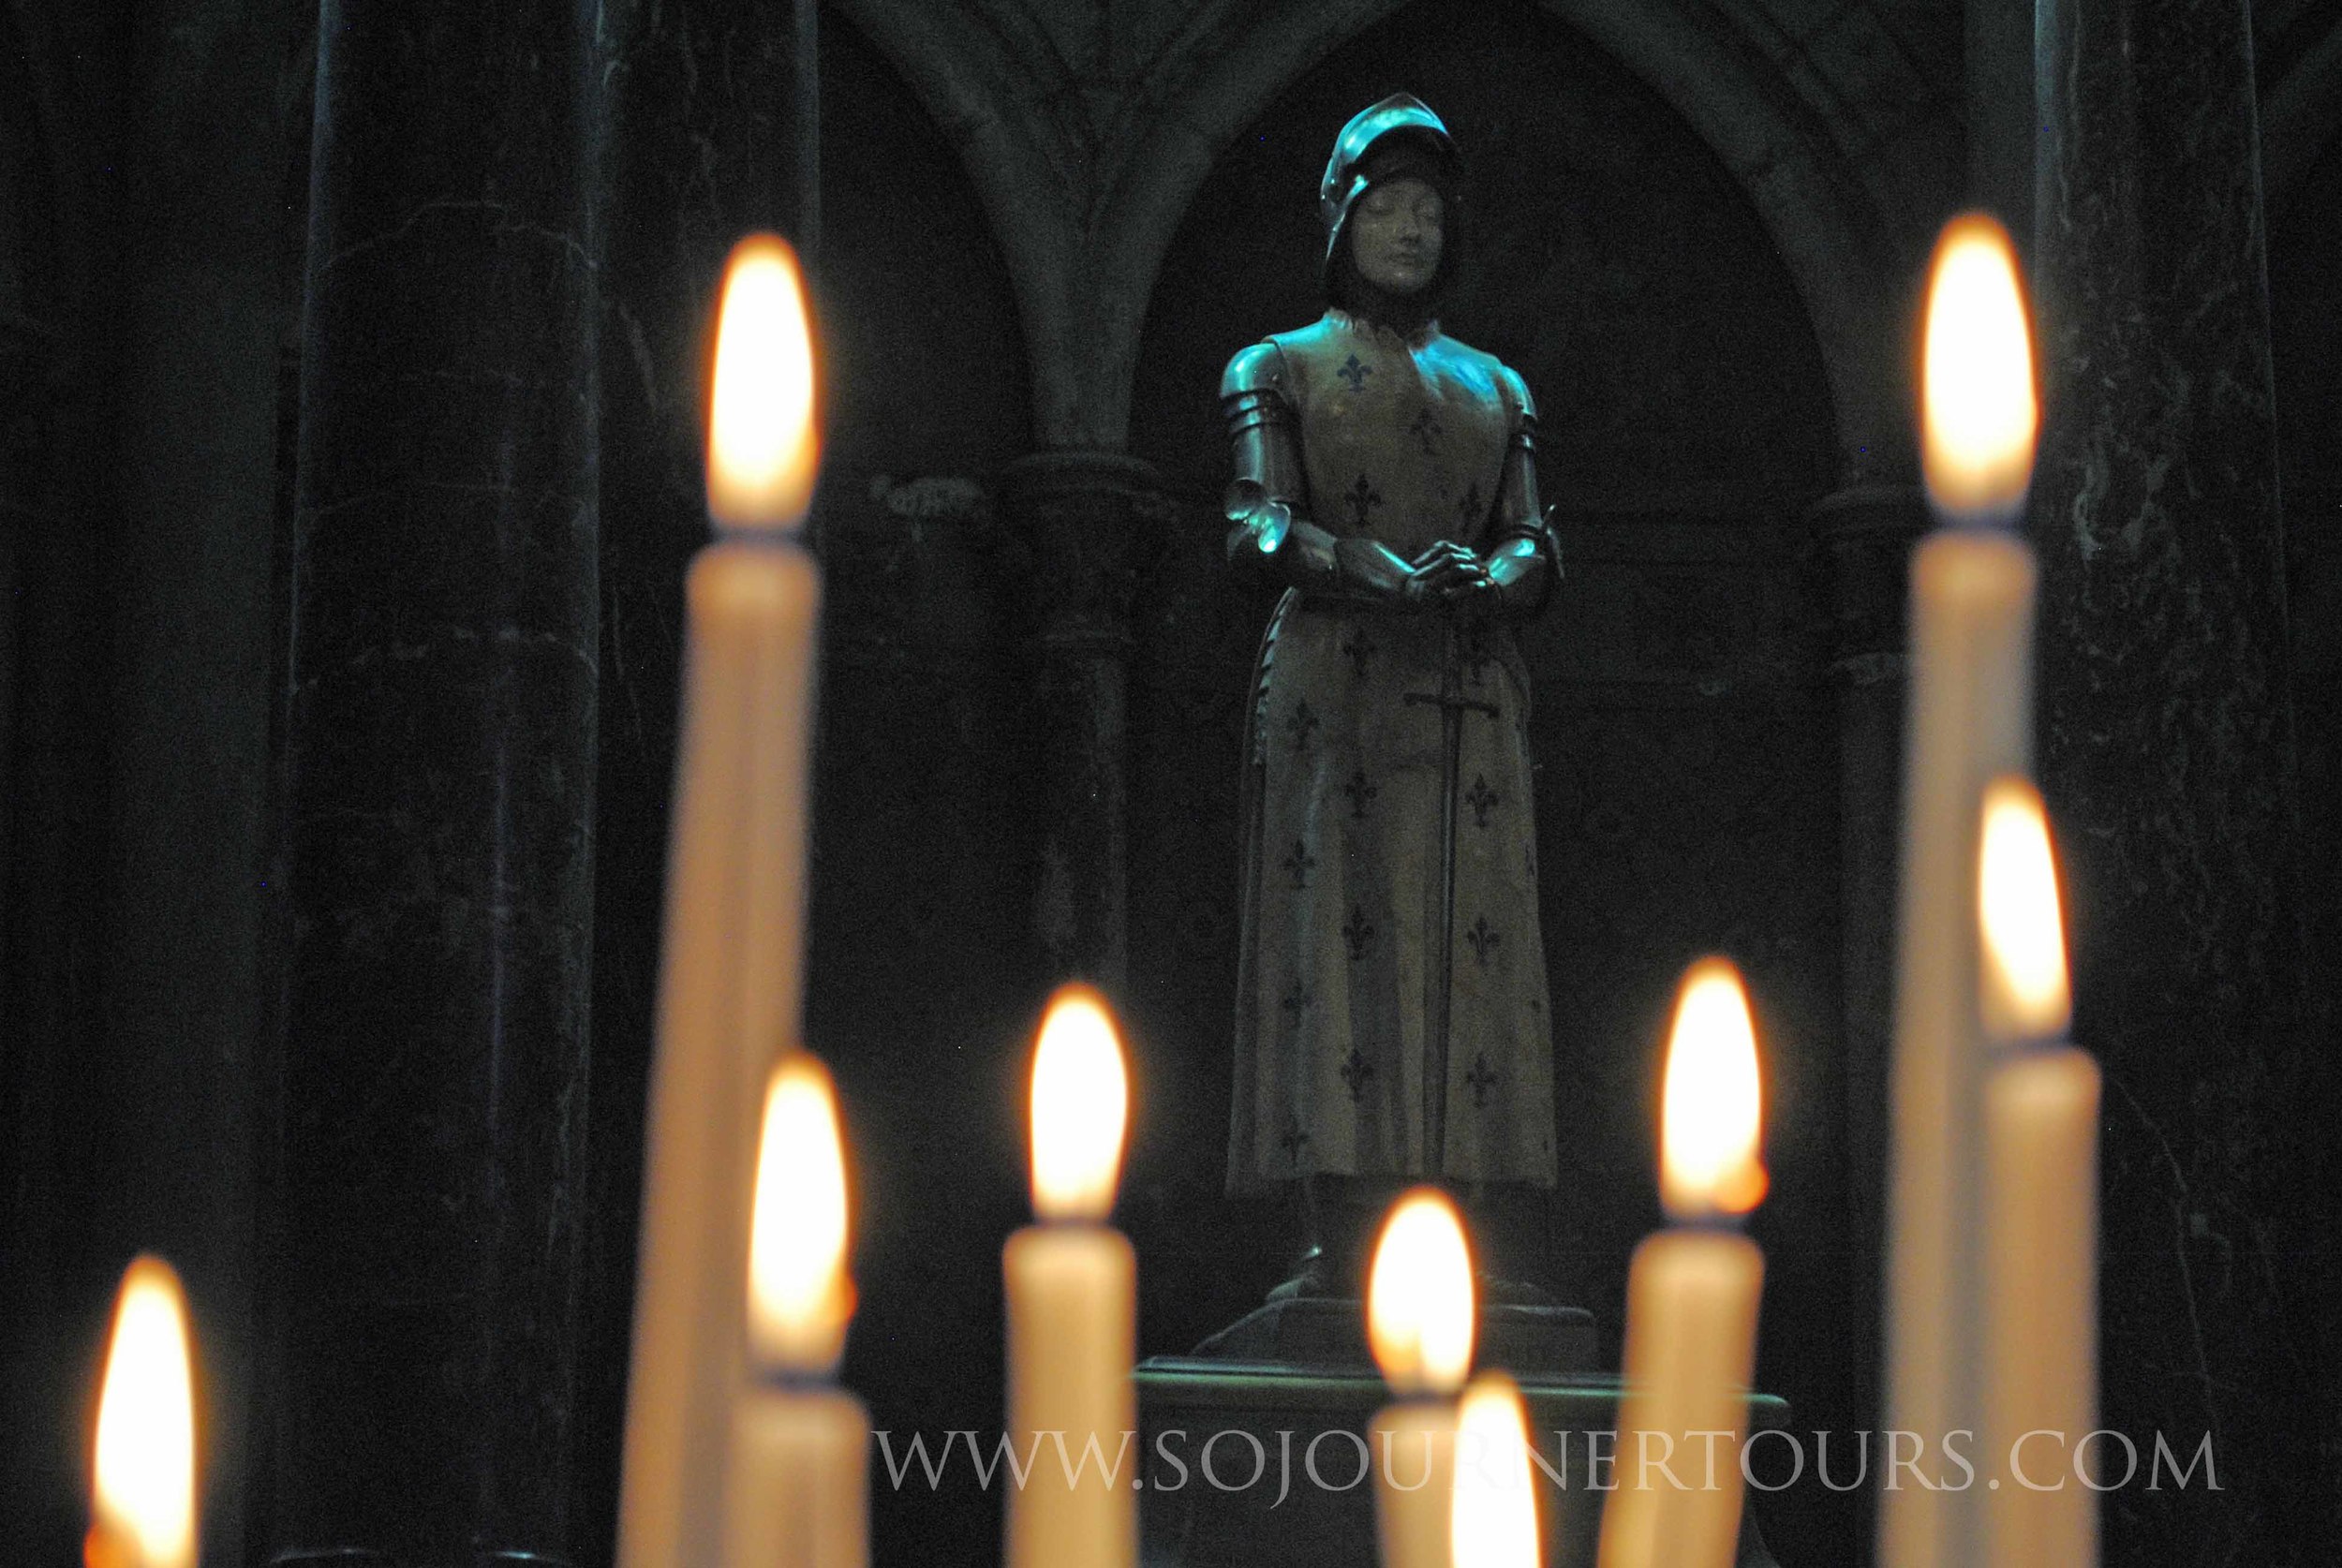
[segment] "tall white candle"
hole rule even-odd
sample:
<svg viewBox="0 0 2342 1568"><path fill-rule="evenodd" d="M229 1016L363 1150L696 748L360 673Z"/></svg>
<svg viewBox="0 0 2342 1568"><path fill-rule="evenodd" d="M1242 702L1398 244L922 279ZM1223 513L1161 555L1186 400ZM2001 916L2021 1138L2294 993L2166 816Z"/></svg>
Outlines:
<svg viewBox="0 0 2342 1568"><path fill-rule="evenodd" d="M1036 1049L1031 1086L1034 1224L1014 1234L1002 1252L1008 1333L1008 1429L1017 1454L1031 1456L1030 1474L1007 1496L1007 1568L1131 1568L1136 1558L1137 1418L1131 1372L1135 1357L1135 1255L1126 1237L1106 1223L1112 1208L1127 1117L1127 1081L1119 1040L1104 999L1087 985L1061 988L1048 1009Z"/></svg>
<svg viewBox="0 0 2342 1568"><path fill-rule="evenodd" d="M2035 566L2030 549L2003 527L2023 514L2038 417L2023 302L2006 233L1992 219L1970 214L1948 226L1937 246L1927 314L1923 445L1929 496L1944 526L1920 544L1911 564L1909 695L1891 1117L1886 1316L1887 1427L1920 1434L1928 1466L1958 1478L1942 1455L1953 1431L1974 1431L1979 1416L1971 1370L1979 1353L1976 1245L1981 1079L1976 925L1971 911L1979 798L1989 777L2024 768L2030 756ZM1974 1504L1968 1490L1905 1485L1881 1494L1879 1561L1904 1568L1954 1568L1973 1551Z"/></svg>
<svg viewBox="0 0 2342 1568"><path fill-rule="evenodd" d="M1367 1307L1370 1345L1378 1368L1397 1398L1375 1414L1369 1428L1369 1457L1374 1469L1377 1531L1382 1568L1448 1568L1458 1391L1470 1368L1475 1327L1475 1303L1470 1257L1460 1219L1451 1200L1436 1188L1422 1187L1401 1195L1382 1230L1371 1267Z"/></svg>
<svg viewBox="0 0 2342 1568"><path fill-rule="evenodd" d="M198 1552L192 1377L185 1295L175 1270L159 1257L143 1253L129 1265L119 1289L99 1397L94 1470L92 1522L84 1546L85 1568L194 1568Z"/></svg>
<svg viewBox="0 0 2342 1568"><path fill-rule="evenodd" d="M833 1383L854 1297L846 1268L847 1206L841 1140L829 1074L809 1053L789 1053L773 1073L763 1119L748 1275L750 1380L734 1401L724 1495L723 1568L867 1568L867 1423L863 1404Z"/></svg>
<svg viewBox="0 0 2342 1568"><path fill-rule="evenodd" d="M814 479L810 338L793 261L779 240L757 235L735 246L719 321L708 476L710 513L727 534L694 560L687 585L687 650L656 1056L652 1067L617 1557L621 1568L707 1568L718 1560L721 1482L733 1396L745 1371L740 1271L747 1250L757 1108L777 1050L798 1036L809 752L821 584L817 566L794 540Z"/></svg>
<svg viewBox="0 0 2342 1568"><path fill-rule="evenodd" d="M1668 1047L1663 1094L1662 1201L1673 1223L1638 1245L1631 1264L1615 1488L1606 1500L1598 1557L1600 1568L1728 1568L1734 1561L1743 1496L1740 1448L1753 1368L1763 1272L1763 1254L1736 1226L1762 1197L1767 1179L1758 1157L1761 1095L1752 1021L1738 971L1726 960L1710 958L1694 965L1684 977Z"/></svg>
<svg viewBox="0 0 2342 1568"><path fill-rule="evenodd" d="M1449 1557L1455 1568L1535 1568L1544 1561L1525 1410L1518 1386L1504 1372L1491 1370L1475 1377L1461 1398L1457 1418L1456 1456L1449 1522Z"/></svg>
<svg viewBox="0 0 2342 1568"><path fill-rule="evenodd" d="M2097 1497L2071 1471L2074 1445L2097 1426L2097 1129L2101 1085L2097 1061L2063 1040L2071 1013L2054 865L2045 810L2030 782L2005 777L1985 793L1979 890L1983 1019L1995 1053L1984 1087L1985 1335L1981 1452L1998 1485L1987 1490L1981 1561L2007 1568L2092 1568L2097 1559Z"/></svg>

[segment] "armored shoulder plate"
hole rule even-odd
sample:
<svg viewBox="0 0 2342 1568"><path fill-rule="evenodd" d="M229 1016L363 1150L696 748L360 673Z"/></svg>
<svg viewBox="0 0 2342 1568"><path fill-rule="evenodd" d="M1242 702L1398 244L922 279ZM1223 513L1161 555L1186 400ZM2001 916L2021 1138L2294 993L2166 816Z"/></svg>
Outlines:
<svg viewBox="0 0 2342 1568"><path fill-rule="evenodd" d="M1523 378L1509 366L1499 363L1498 370L1499 390L1513 416L1512 442L1516 445L1534 447L1537 418L1534 400Z"/></svg>
<svg viewBox="0 0 2342 1568"><path fill-rule="evenodd" d="M1252 345L1233 357L1223 374L1220 393L1231 440L1234 476L1223 498L1223 510L1232 526L1227 544L1230 559L1248 570L1264 570L1275 580L1296 584L1332 581L1335 565L1320 546L1327 542L1315 529L1294 527L1306 488L1296 441L1295 419L1286 395L1286 368L1281 347L1272 340Z"/></svg>
<svg viewBox="0 0 2342 1568"><path fill-rule="evenodd" d="M1282 354L1276 342L1265 340L1243 348L1228 362L1222 378L1219 394L1223 401L1249 393L1274 392L1282 398L1285 395L1285 378Z"/></svg>
<svg viewBox="0 0 2342 1568"><path fill-rule="evenodd" d="M1282 351L1272 340L1246 348L1231 359L1223 375L1220 394L1230 435L1242 446L1245 434L1268 426L1289 425L1293 418L1285 384L1285 369ZM1239 451L1239 470L1247 466L1244 454Z"/></svg>

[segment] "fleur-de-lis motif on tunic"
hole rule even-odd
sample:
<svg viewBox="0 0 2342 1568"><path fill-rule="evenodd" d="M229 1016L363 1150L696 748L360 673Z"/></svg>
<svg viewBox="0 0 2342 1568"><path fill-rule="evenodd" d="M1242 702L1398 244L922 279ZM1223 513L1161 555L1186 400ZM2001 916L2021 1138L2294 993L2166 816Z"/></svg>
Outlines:
<svg viewBox="0 0 2342 1568"><path fill-rule="evenodd" d="M1475 1107L1486 1107L1489 1092L1498 1081L1498 1075L1489 1062L1484 1051L1477 1056L1472 1069L1465 1076L1465 1082L1472 1089Z"/></svg>
<svg viewBox="0 0 2342 1568"><path fill-rule="evenodd" d="M1348 919L1340 930L1348 947L1348 956L1353 963L1362 960L1376 928L1368 918L1362 905L1354 903Z"/></svg>
<svg viewBox="0 0 2342 1568"><path fill-rule="evenodd" d="M1302 1147L1311 1141L1309 1133L1301 1130L1297 1117L1288 1112L1284 1128L1278 1140L1280 1146L1293 1163L1297 1167Z"/></svg>
<svg viewBox="0 0 2342 1568"><path fill-rule="evenodd" d="M1289 1019L1297 1023L1301 1013L1309 1005L1311 998L1300 981L1297 979L1280 1000L1280 1007Z"/></svg>
<svg viewBox="0 0 2342 1568"><path fill-rule="evenodd" d="M1356 673L1360 677L1366 675L1368 660L1378 649L1377 644L1369 640L1362 629L1353 628L1338 644L1341 652L1351 659Z"/></svg>
<svg viewBox="0 0 2342 1568"><path fill-rule="evenodd" d="M1468 540L1484 519L1485 509L1477 481L1469 484L1459 504L1459 515L1463 527L1464 535Z"/></svg>
<svg viewBox="0 0 2342 1568"><path fill-rule="evenodd" d="M1354 529L1362 533L1367 530L1371 510L1382 503L1383 498L1366 473L1361 472L1342 499L1350 513Z"/></svg>
<svg viewBox="0 0 2342 1568"><path fill-rule="evenodd" d="M1353 1104L1359 1101L1366 1086L1375 1076L1375 1068L1355 1045L1340 1072Z"/></svg>
<svg viewBox="0 0 2342 1568"><path fill-rule="evenodd" d="M1340 377L1348 382L1354 394L1362 390L1363 381L1373 373L1372 368L1361 362L1355 354L1350 354L1337 374Z"/></svg>
<svg viewBox="0 0 2342 1568"><path fill-rule="evenodd" d="M1430 407L1426 405L1407 428L1409 433L1416 437L1426 456L1438 456L1438 450L1435 438L1443 430Z"/></svg>
<svg viewBox="0 0 2342 1568"><path fill-rule="evenodd" d="M1489 964L1491 953L1502 943L1502 934L1490 925L1484 914L1477 918L1474 926L1464 933L1466 941L1472 946L1478 963L1484 968Z"/></svg>
<svg viewBox="0 0 2342 1568"><path fill-rule="evenodd" d="M1375 798L1379 791L1376 786L1371 782L1364 769L1356 769L1342 788L1342 791L1352 802L1354 820L1365 820L1369 804Z"/></svg>
<svg viewBox="0 0 2342 1568"><path fill-rule="evenodd" d="M1292 876L1294 888L1300 891L1307 887L1308 873L1318 865L1316 858L1310 854L1305 842L1297 840L1292 851L1281 864Z"/></svg>
<svg viewBox="0 0 2342 1568"><path fill-rule="evenodd" d="M1473 808L1476 827L1484 829L1488 827L1490 811L1502 801L1501 795L1491 788L1484 775L1476 776L1473 786L1463 798Z"/></svg>
<svg viewBox="0 0 2342 1568"><path fill-rule="evenodd" d="M1294 748L1297 753L1307 750L1316 730L1322 726L1322 719L1311 707L1305 698L1297 702L1287 722L1287 728L1294 740Z"/></svg>

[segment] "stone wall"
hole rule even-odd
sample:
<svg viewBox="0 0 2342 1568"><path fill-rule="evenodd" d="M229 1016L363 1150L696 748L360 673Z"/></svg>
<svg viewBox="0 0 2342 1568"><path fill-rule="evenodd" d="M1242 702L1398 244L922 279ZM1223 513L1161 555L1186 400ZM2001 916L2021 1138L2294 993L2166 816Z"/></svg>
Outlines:
<svg viewBox="0 0 2342 1568"><path fill-rule="evenodd" d="M801 81L790 7L609 7L590 342L556 353L594 388L591 737L552 817L593 823L591 961L555 985L586 1051L571 1445L521 1487L536 1540L515 1545L598 1563L609 1550L686 559L702 539L694 455L696 354L715 259L737 229L779 221L812 240L828 357L829 445L815 525L828 576L808 1038L836 1061L860 1163L863 1309L846 1369L884 1427L985 1428L998 1418L998 1239L1022 1214L1022 1073L1041 994L1073 969L1104 974L1128 1010L1137 1067L1135 1143L1121 1213L1143 1256L1142 1348L1176 1352L1222 1324L1281 1271L1287 1221L1220 1196L1242 682L1265 611L1217 562L1222 438L1209 392L1235 347L1315 314L1312 196L1327 141L1355 108L1405 86L1447 113L1482 179L1474 269L1447 314L1527 375L1544 413L1546 498L1559 504L1568 573L1531 639L1547 939L1563 1043L1564 1192L1544 1234L1576 1294L1611 1320L1625 1246L1651 1220L1652 1077L1668 984L1685 959L1721 947L1757 991L1777 1191L1758 1224L1773 1262L1761 1376L1801 1425L1861 1427L1874 1407L1878 1134L1899 755L1902 555L1920 522L1909 443L1914 311L1927 247L1964 191L2031 203L2030 30L1982 0L844 0L819 8L820 141L789 149ZM0 17L0 966L16 1038L0 1053L8 1367L48 1407L10 1415L8 1491L24 1498L30 1552L63 1561L79 1536L76 1435L55 1425L93 1366L107 1292L136 1245L162 1243L185 1263L216 1346L213 1561L277 1545L249 1442L282 1412L265 1354L285 1206L271 1193L293 1128L331 1097L274 1098L303 1018L272 1022L295 930L270 853L297 584L286 570L295 511L316 12L281 0L28 6ZM2234 629L2290 697L2299 762L2300 1025L2223 1075L2217 1041L2165 1041L2152 1015L2117 1048L2110 1408L2246 1420L2264 1396L2307 1420L2335 1408L2330 1272L2317 1239L2335 1169L2312 1152L2336 1106L2322 1056L2340 936L2335 616L2342 31L2317 0L2270 0L2225 35L2258 101L2283 610L2261 598ZM2253 1496L2109 1511L2109 1561L2158 1561L2169 1542L2313 1561L2329 1509L2269 1500L2307 1462L2246 1443ZM881 1559L986 1557L997 1495L881 1492ZM1784 1495L1767 1516L1784 1561L1859 1561L1870 1549L1860 1496ZM2157 830L2219 883L2229 828L2186 778ZM2066 793L2070 841L2128 833L2138 780ZM353 718L290 749L375 745L390 732ZM2165 1344L2164 1326L2239 1303L2202 1336Z"/></svg>

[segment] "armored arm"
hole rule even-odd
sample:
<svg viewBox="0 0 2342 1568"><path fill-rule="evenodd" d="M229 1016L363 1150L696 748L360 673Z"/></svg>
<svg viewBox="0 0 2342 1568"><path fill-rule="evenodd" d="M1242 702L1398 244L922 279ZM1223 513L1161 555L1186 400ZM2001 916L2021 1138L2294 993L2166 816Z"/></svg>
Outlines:
<svg viewBox="0 0 2342 1568"><path fill-rule="evenodd" d="M1539 509L1534 459L1536 416L1533 400L1518 373L1505 367L1499 384L1513 413L1513 430L1506 451L1490 545L1482 556L1501 613L1508 616L1533 616L1545 607L1559 571L1559 548L1549 516Z"/></svg>
<svg viewBox="0 0 2342 1568"><path fill-rule="evenodd" d="M1231 526L1225 547L1232 566L1267 581L1323 596L1387 603L1418 602L1422 598L1413 567L1371 539L1338 538L1304 516L1305 483L1292 407L1285 394L1282 351L1267 341L1240 351L1223 372L1221 397L1232 441L1235 476L1224 496L1223 510Z"/></svg>

